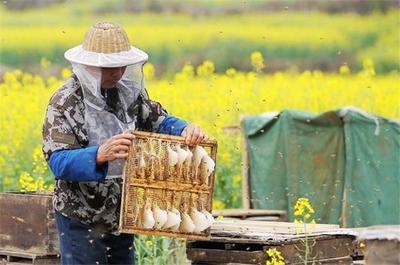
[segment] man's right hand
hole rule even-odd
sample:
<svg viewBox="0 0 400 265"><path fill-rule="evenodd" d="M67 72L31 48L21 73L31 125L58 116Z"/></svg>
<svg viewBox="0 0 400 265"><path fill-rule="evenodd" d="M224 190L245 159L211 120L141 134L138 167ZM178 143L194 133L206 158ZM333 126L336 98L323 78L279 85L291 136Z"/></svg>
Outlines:
<svg viewBox="0 0 400 265"><path fill-rule="evenodd" d="M116 159L127 159L129 149L131 145L132 141L135 137L134 135L127 133L116 135L110 138L104 143L100 146L97 153L96 162L97 165L100 165L108 161L112 161Z"/></svg>

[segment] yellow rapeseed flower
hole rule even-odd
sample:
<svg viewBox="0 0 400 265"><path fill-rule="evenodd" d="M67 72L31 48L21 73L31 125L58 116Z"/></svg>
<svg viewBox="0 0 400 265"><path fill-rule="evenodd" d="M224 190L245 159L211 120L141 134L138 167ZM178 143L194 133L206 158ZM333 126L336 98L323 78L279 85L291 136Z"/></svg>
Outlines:
<svg viewBox="0 0 400 265"><path fill-rule="evenodd" d="M70 77L72 73L71 69L69 68L63 68L61 72L61 76L63 80L64 80Z"/></svg>
<svg viewBox="0 0 400 265"><path fill-rule="evenodd" d="M296 202L296 203L294 207L294 215L297 216L304 216L307 220L310 216L310 214L312 214L315 212L312 206L307 198L299 198Z"/></svg>
<svg viewBox="0 0 400 265"><path fill-rule="evenodd" d="M220 221L224 219L224 216L220 215L218 216L217 216L216 220Z"/></svg>
<svg viewBox="0 0 400 265"><path fill-rule="evenodd" d="M208 60L205 60L201 65L197 67L197 75L201 77L205 77L209 76L213 74L215 70L214 63L212 61Z"/></svg>
<svg viewBox="0 0 400 265"><path fill-rule="evenodd" d="M194 76L194 67L190 64L185 64L181 71L185 76L190 78Z"/></svg>
<svg viewBox="0 0 400 265"><path fill-rule="evenodd" d="M374 62L369 58L367 58L363 60L363 70L360 74L366 77L370 77L375 76L376 72L375 71Z"/></svg>
<svg viewBox="0 0 400 265"><path fill-rule="evenodd" d="M350 74L350 67L349 69L348 65L342 65L341 67L340 65L339 72L340 74L345 75Z"/></svg>
<svg viewBox="0 0 400 265"><path fill-rule="evenodd" d="M214 199L213 202L213 209L219 210L222 209L226 208L225 204L221 201L217 199Z"/></svg>
<svg viewBox="0 0 400 265"><path fill-rule="evenodd" d="M268 255L268 259L266 263L266 265L284 265L286 264L282 255L281 256L281 252L275 248L268 248L270 249L266 250L266 254Z"/></svg>
<svg viewBox="0 0 400 265"><path fill-rule="evenodd" d="M307 198L299 198L296 202L295 206L294 207L294 216L295 214L294 224L302 224L302 226L296 228L296 233L311 233L315 226L315 220L316 219L312 218L315 211L311 204ZM311 224L311 228L310 226L306 224Z"/></svg>
<svg viewBox="0 0 400 265"><path fill-rule="evenodd" d="M261 72L264 67L265 67L264 63L264 59L262 54L260 52L256 51L251 54L251 63L253 67L256 72Z"/></svg>
<svg viewBox="0 0 400 265"><path fill-rule="evenodd" d="M43 57L42 59L41 57L40 64L43 69L47 69L51 64L51 63L47 58Z"/></svg>
<svg viewBox="0 0 400 265"><path fill-rule="evenodd" d="M154 78L155 74L155 69L154 65L150 63L146 63L143 68L143 72L144 76L146 79L150 79Z"/></svg>
<svg viewBox="0 0 400 265"><path fill-rule="evenodd" d="M146 246L149 248L153 246L153 242L150 240L146 240Z"/></svg>
<svg viewBox="0 0 400 265"><path fill-rule="evenodd" d="M33 150L32 159L32 164L33 172L39 177L43 177L48 169L48 166L46 161L44 158L41 145L39 145Z"/></svg>
<svg viewBox="0 0 400 265"><path fill-rule="evenodd" d="M232 68L228 68L230 69L227 69L225 73L226 73L227 76L231 77L235 76L236 72L237 73L236 69Z"/></svg>
<svg viewBox="0 0 400 265"><path fill-rule="evenodd" d="M280 72L269 74L236 71L232 77L234 69L222 74L214 72L214 66L211 61L198 68L200 74L207 73L209 76L195 76L193 66L187 65L172 78L154 79L147 88L152 98L161 103L172 114L202 127L210 137L218 141L216 184L216 195L213 209L222 209L228 207L233 201L240 202L240 160L241 152L239 135L225 132L220 128L239 124L240 115L253 115L274 110L291 109L298 109L317 113L342 107L348 105L353 105L368 112L392 118L400 118L400 108L398 102L400 91L397 84L399 73L383 75L373 75L373 62L366 62L362 72L345 74L325 73L317 71L305 71L301 73L287 72ZM70 76L71 70L66 68L59 79L52 78L51 82L38 75L34 75L17 70L6 72L0 84L0 112L4 116L0 121L0 183L6 189L20 187L19 179L24 171L35 179L40 176L47 181L53 181L53 177L46 167L39 151L41 144L41 128L46 107L51 96L62 84L64 79ZM307 218L305 222L310 223L314 214L308 210L303 215ZM222 190L229 190L233 192L221 192L220 183L227 185ZM232 176L238 176L230 181L225 181Z"/></svg>
<svg viewBox="0 0 400 265"><path fill-rule="evenodd" d="M241 185L242 180L242 176L240 175L237 175L233 176L232 180L232 184L233 186L237 186Z"/></svg>

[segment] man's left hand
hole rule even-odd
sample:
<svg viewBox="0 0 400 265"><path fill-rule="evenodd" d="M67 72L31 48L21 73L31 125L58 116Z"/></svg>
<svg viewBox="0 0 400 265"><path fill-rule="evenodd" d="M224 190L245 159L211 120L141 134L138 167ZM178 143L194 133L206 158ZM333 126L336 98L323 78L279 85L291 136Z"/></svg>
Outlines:
<svg viewBox="0 0 400 265"><path fill-rule="evenodd" d="M207 141L208 140L208 136L205 134L201 128L195 125L191 124L192 125L189 125L182 131L181 136L185 137L185 143L190 146L194 146Z"/></svg>

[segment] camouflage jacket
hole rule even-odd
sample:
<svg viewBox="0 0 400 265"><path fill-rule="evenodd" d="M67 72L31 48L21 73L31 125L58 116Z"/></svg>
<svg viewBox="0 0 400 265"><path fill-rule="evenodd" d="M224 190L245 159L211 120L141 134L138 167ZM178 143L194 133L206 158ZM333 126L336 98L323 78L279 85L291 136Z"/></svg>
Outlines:
<svg viewBox="0 0 400 265"><path fill-rule="evenodd" d="M56 179L56 185L53 200L53 207L64 215L89 225L99 231L103 231L107 232L116 231L118 227L120 206L122 187L122 178L108 179L98 182L71 182L59 179ZM59 150L68 149L85 148L89 145L88 136L85 127L85 106L83 102L83 96L79 81L73 74L64 84L61 88L56 91L50 100L47 110L43 126L43 152L47 161L48 161L52 152ZM144 93L139 95L138 99L130 109L135 117L135 126L136 130L148 131L155 131L163 120L161 116L165 117L167 113L159 103L149 100L147 94Z"/></svg>

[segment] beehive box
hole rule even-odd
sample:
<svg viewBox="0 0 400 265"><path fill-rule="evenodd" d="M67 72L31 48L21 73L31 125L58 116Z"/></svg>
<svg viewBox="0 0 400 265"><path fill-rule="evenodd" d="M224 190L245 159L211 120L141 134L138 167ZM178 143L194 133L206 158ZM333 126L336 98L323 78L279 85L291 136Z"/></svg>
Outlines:
<svg viewBox="0 0 400 265"><path fill-rule="evenodd" d="M212 213L212 207L213 190L215 175L215 168L208 177L205 171L203 159L197 168L195 148L186 145L183 137L153 133L132 131L135 136L124 167L124 176L119 231L126 233L136 233L176 237L196 239L207 238L210 233L210 228L203 231L191 232L183 232L182 229L145 228L145 207L152 209L157 206L163 210L177 209L182 217L184 212L190 215L192 209L203 210ZM182 164L174 164L174 155L169 149L177 151L178 146L185 150L190 150L193 155L191 159L187 158ZM217 144L214 140L200 145L207 153L210 158L216 163Z"/></svg>
<svg viewBox="0 0 400 265"><path fill-rule="evenodd" d="M0 255L8 255L20 257L55 255L59 254L59 244L55 221L54 212L52 205L52 193L6 192L0 193Z"/></svg>
<svg viewBox="0 0 400 265"><path fill-rule="evenodd" d="M383 264L388 265L400 264L400 225L377 225L368 227L359 228L359 234L357 240L359 244L363 244L365 245L362 249L364 256L365 261L364 262L365 265Z"/></svg>
<svg viewBox="0 0 400 265"><path fill-rule="evenodd" d="M187 243L186 248L187 258L194 264L224 265L237 264L267 264L272 261L267 252L270 249L275 249L279 251L284 259L285 264L296 265L300 265L305 264L305 242L308 241L309 252L307 264L331 264L352 265L353 261L351 255L353 252L353 243L356 233L348 229L340 229L338 225L330 224L307 224L309 230L312 226L312 232L302 233L298 233L304 224L298 224L283 222L276 222L254 221L231 219L223 218L225 219L217 221L212 227L210 240L192 240Z"/></svg>

